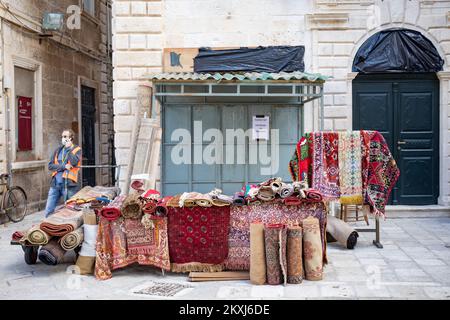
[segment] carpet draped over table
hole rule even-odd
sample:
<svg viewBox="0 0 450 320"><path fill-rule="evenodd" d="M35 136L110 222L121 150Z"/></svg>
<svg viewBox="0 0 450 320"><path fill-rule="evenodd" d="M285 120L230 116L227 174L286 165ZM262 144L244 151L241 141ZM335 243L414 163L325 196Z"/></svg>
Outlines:
<svg viewBox="0 0 450 320"><path fill-rule="evenodd" d="M128 254L127 237L125 232L124 219L121 218L115 221L109 221L103 218L100 219L96 245L96 254L95 275L98 280L105 280L112 277L112 271L117 269L122 268L137 262L142 265L149 265L169 271L170 265L168 245L167 224L167 218L159 217L154 219L155 228L147 231L153 233L152 253L143 255Z"/></svg>
<svg viewBox="0 0 450 320"><path fill-rule="evenodd" d="M198 206L188 207L184 207L168 207L169 241L170 258L172 263L172 271L177 272L204 271L208 272L219 271L223 270L223 263L228 254L228 234L230 219L230 206L220 206L202 207Z"/></svg>

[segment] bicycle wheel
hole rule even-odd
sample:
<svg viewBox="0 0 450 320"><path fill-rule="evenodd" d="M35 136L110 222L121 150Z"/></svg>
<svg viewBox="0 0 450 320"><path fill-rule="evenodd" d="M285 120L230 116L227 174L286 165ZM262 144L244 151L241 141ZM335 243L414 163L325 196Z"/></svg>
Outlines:
<svg viewBox="0 0 450 320"><path fill-rule="evenodd" d="M22 188L18 187L13 187L7 191L4 197L3 202L3 207L4 211L11 221L15 222L19 222L23 220L26 214L27 210L27 197L25 192Z"/></svg>

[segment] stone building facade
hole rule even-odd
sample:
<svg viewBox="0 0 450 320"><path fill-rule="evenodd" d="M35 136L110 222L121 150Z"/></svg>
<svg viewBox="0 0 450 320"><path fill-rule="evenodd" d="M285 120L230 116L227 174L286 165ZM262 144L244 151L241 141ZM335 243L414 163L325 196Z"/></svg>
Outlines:
<svg viewBox="0 0 450 320"><path fill-rule="evenodd" d="M306 49L305 61L306 71L320 73L334 77L325 83L325 130L351 130L353 121L352 83L357 74L351 70L356 52L367 39L378 32L395 27L416 30L432 42L444 62L443 70L437 73L439 84L439 166L439 193L438 204L450 206L450 165L449 156L450 128L449 109L450 71L448 63L450 56L450 1L444 0L301 0L249 0L245 1L197 0L175 0L137 1L113 0L114 98L116 153L119 164L127 164L138 85L144 82L143 74L163 71L163 49L170 48L228 47L283 45L304 45ZM313 125L306 123L306 130Z"/></svg>
<svg viewBox="0 0 450 320"><path fill-rule="evenodd" d="M2 0L0 4L0 83L2 90L0 97L0 164L1 172L7 172L8 166L12 172L12 183L26 189L30 212L44 208L50 180L47 164L51 153L61 142L61 133L64 128L74 129L76 136L75 142L84 148L83 158L90 157L90 164L111 164L113 159L112 67L110 33L111 9L110 0L70 0L58 1L44 0L34 1L22 0L18 1ZM43 29L43 15L47 12L65 14L62 31L49 31ZM18 102L25 97L31 101L31 120L23 122L18 111ZM97 184L107 185L112 183L111 170L97 170L90 179ZM22 139L29 140L24 147ZM86 114L86 107L91 111Z"/></svg>

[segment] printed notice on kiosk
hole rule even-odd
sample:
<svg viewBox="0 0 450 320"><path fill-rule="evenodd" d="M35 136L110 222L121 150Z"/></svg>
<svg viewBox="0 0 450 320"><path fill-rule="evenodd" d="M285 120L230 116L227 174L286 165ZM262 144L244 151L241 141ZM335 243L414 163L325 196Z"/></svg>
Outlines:
<svg viewBox="0 0 450 320"><path fill-rule="evenodd" d="M254 117L253 115L252 134L252 139L255 140L269 140L269 116L259 115L255 115Z"/></svg>

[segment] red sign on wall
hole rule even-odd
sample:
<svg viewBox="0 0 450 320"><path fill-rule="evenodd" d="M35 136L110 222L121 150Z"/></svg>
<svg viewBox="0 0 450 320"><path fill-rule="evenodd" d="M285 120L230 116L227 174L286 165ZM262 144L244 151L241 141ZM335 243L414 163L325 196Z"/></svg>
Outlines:
<svg viewBox="0 0 450 320"><path fill-rule="evenodd" d="M32 142L32 98L28 97L23 97L19 96L18 99L18 151L28 151L33 149Z"/></svg>

